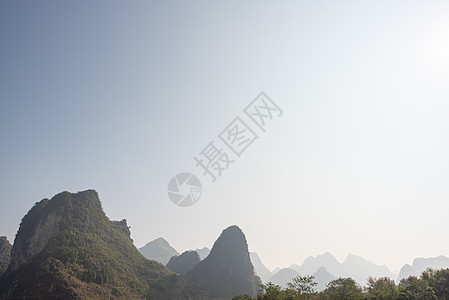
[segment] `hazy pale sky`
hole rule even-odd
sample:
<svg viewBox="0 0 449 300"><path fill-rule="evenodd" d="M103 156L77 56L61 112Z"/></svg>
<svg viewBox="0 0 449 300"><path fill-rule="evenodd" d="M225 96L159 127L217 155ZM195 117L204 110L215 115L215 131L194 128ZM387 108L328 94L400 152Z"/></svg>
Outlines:
<svg viewBox="0 0 449 300"><path fill-rule="evenodd" d="M449 241L447 237L449 202L449 2L445 1L115 1L7 1L0 1L0 234L13 239L21 219L35 202L65 190L73 192L93 188L99 192L106 213L112 219L127 219L137 247L162 235L179 251L212 245L223 229L234 224L240 226L246 235L251 251L256 251L270 269L301 263L306 257L329 251L342 261L349 252L396 270L416 257L449 256ZM283 116L273 121L264 133L213 183L196 168L193 158L229 124L262 90L284 110ZM203 184L203 195L197 204L187 208L176 207L167 197L167 185L171 177L180 172L195 172Z"/></svg>

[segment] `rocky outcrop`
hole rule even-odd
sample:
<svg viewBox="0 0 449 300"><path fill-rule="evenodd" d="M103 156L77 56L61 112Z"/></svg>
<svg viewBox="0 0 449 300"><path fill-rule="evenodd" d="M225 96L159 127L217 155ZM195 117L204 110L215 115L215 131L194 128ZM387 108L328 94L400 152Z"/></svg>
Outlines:
<svg viewBox="0 0 449 300"><path fill-rule="evenodd" d="M130 237L130 232L125 220L119 221L110 221L102 209L98 194L92 190L72 194L65 191L55 196L51 200L45 199L35 204L22 221L15 239L8 270L0 279L0 298L27 298L31 295L36 298L87 299L141 299L152 289L156 287L158 281L175 275L164 266L156 262L145 259L137 250Z"/></svg>
<svg viewBox="0 0 449 300"><path fill-rule="evenodd" d="M190 289L194 290L204 298L221 299L229 299L236 295L247 294L256 296L260 279L255 275L253 266L250 259L247 242L245 236L239 227L235 226L231 226L223 231L221 235L214 244L210 254L191 271L186 273L184 278Z"/></svg>
<svg viewBox="0 0 449 300"><path fill-rule="evenodd" d="M2 236L1 238L0 236L0 276L5 272L6 272L10 259L11 250L12 246L11 245L6 237Z"/></svg>
<svg viewBox="0 0 449 300"><path fill-rule="evenodd" d="M198 253L195 251L186 251L179 256L173 256L167 264L167 267L172 271L178 274L183 274L191 270L200 262L200 258Z"/></svg>
<svg viewBox="0 0 449 300"><path fill-rule="evenodd" d="M19 233L16 237L12 253L10 268L12 270L16 270L21 266L30 262L44 249L50 239L56 235L59 230L59 225L64 217L64 211L60 210L56 210L42 217L49 200L45 199L35 204L26 217L22 221ZM33 220L39 220L34 223Z"/></svg>

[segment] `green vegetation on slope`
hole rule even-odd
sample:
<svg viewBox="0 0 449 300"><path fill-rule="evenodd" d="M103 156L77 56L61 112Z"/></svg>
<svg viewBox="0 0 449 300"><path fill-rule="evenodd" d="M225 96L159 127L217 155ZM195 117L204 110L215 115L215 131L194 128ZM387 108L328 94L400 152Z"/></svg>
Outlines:
<svg viewBox="0 0 449 300"><path fill-rule="evenodd" d="M72 194L65 192L57 195L51 200L44 200L36 204L24 218L16 237L17 249L12 250L20 253L33 246L33 237L45 222L50 222L50 215L55 214L59 216L57 223L51 228L57 228L56 232L48 242L43 250L32 259L30 263L19 265L16 270L10 272L0 285L0 295L17 296L33 296L61 294L82 298L102 298L107 297L140 298L144 295L161 279L173 275L166 267L156 262L145 259L134 246L125 220L118 222L109 220L101 208L101 204L95 191L87 191L76 194ZM18 283L11 286L12 281Z"/></svg>

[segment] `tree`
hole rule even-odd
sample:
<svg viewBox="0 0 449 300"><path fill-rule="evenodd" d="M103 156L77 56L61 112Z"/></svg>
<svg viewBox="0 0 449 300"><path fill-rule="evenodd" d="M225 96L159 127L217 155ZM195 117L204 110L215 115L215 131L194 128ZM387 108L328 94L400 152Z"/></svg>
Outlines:
<svg viewBox="0 0 449 300"><path fill-rule="evenodd" d="M429 300L438 299L428 281L428 280L422 278L418 278L414 276L409 277L401 280L399 286L400 292L399 299L416 299Z"/></svg>
<svg viewBox="0 0 449 300"><path fill-rule="evenodd" d="M323 296L324 299L328 299L351 300L356 300L363 299L364 295L361 287L351 278L340 278L332 281L326 285L326 289L322 292L320 296Z"/></svg>
<svg viewBox="0 0 449 300"><path fill-rule="evenodd" d="M449 299L449 269L445 269L435 270L429 268L420 275L422 279L427 281L430 288L432 288L434 292L438 299L447 300Z"/></svg>
<svg viewBox="0 0 449 300"><path fill-rule="evenodd" d="M369 277L367 284L366 291L367 295L367 299L371 299L388 300L398 299L399 293L398 288L393 280L387 277L382 277L378 279L371 277Z"/></svg>
<svg viewBox="0 0 449 300"><path fill-rule="evenodd" d="M294 278L292 282L286 284L289 289L297 291L299 294L309 296L307 295L312 295L316 293L316 286L319 284L313 280L316 278L312 275L308 275L310 276L298 276Z"/></svg>
<svg viewBox="0 0 449 300"><path fill-rule="evenodd" d="M256 299L259 300L300 300L307 299L297 291L289 288L284 289L280 286L274 284L270 282L268 283L259 285L261 289L260 288L259 293Z"/></svg>
<svg viewBox="0 0 449 300"><path fill-rule="evenodd" d="M281 286L271 283L273 282L267 282L269 283L259 285L260 288L259 293L257 299L260 300L277 300L282 299L281 297L283 292Z"/></svg>

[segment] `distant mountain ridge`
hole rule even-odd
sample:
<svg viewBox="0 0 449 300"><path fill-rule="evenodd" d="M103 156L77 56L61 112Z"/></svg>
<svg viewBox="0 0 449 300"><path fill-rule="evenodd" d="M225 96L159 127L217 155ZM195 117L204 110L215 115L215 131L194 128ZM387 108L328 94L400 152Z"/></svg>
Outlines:
<svg viewBox="0 0 449 300"><path fill-rule="evenodd" d="M437 257L425 258L418 258L414 259L412 265L407 264L402 267L398 276L397 281L398 283L402 279L406 278L410 276L419 276L422 272L428 268L439 269L449 268L449 257L443 256L441 255Z"/></svg>
<svg viewBox="0 0 449 300"><path fill-rule="evenodd" d="M298 276L307 276L298 273L297 271L291 268L283 268L276 272L272 277L268 279L268 281L286 288L288 282L289 283L292 282L292 279ZM330 274L324 267L320 267L316 272L312 274L307 275L314 275L314 281L318 284L316 288L318 292L319 291L323 290L330 281L331 281L337 278Z"/></svg>
<svg viewBox="0 0 449 300"><path fill-rule="evenodd" d="M317 291L321 291L325 289L327 284L333 280L337 279L336 278L336 277L329 273L324 267L321 267L313 274L315 278L314 279L318 284L316 287Z"/></svg>
<svg viewBox="0 0 449 300"><path fill-rule="evenodd" d="M276 272L273 276L268 279L268 282L271 282L277 285L279 285L285 287L287 283L292 282L292 279L300 275L299 274L296 270L295 270L291 268L283 268Z"/></svg>
<svg viewBox="0 0 449 300"><path fill-rule="evenodd" d="M361 257L350 254L349 253L343 263L340 263L331 253L328 252L314 257L312 256L306 258L302 265L292 265L289 267L303 276L315 274L321 267L325 268L328 273L335 277L351 277L363 286L366 282L369 276L378 277L385 277L395 278L394 274L385 266L379 266Z"/></svg>
<svg viewBox="0 0 449 300"><path fill-rule="evenodd" d="M331 254L331 253L327 252L323 254L316 256L311 256L305 259L301 266L295 265L289 266L303 276L309 275L313 275L319 268L324 267L329 272L335 276L344 273L344 269L341 263Z"/></svg>
<svg viewBox="0 0 449 300"><path fill-rule="evenodd" d="M387 266L379 266L370 261L365 259L360 256L349 254L345 260L342 264L346 272L345 277L351 277L361 284L363 287L367 282L368 278L371 276L377 278L381 277L385 277L394 278L394 273L389 270Z"/></svg>
<svg viewBox="0 0 449 300"><path fill-rule="evenodd" d="M138 249L140 253L148 259L156 261L164 265L168 263L171 257L180 255L168 242L164 238L160 237L148 243L144 246Z"/></svg>

